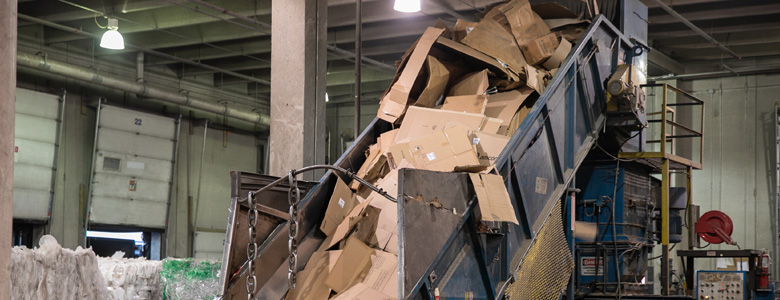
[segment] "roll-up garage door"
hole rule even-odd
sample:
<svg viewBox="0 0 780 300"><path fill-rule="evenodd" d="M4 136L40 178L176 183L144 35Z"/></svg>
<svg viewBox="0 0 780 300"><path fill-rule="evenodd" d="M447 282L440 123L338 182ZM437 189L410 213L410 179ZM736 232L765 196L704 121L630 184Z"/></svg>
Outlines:
<svg viewBox="0 0 780 300"><path fill-rule="evenodd" d="M99 105L98 114L95 150L93 157L93 177L90 198L89 222L93 224L137 226L147 228L165 228L167 220L177 135L179 129L178 120L116 107Z"/></svg>
<svg viewBox="0 0 780 300"><path fill-rule="evenodd" d="M22 89L16 89L16 98L14 152L13 215L14 219L37 220L48 220L50 215L50 209L54 186L56 156L63 108L60 96L48 94Z"/></svg>

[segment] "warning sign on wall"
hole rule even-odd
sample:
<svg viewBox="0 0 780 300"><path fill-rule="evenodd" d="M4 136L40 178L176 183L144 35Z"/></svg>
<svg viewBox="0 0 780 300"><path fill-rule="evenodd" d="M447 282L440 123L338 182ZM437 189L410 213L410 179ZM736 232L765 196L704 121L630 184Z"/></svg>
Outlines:
<svg viewBox="0 0 780 300"><path fill-rule="evenodd" d="M136 191L137 185L137 184L136 180L130 180L129 183L129 191Z"/></svg>
<svg viewBox="0 0 780 300"><path fill-rule="evenodd" d="M580 257L580 272L582 276L602 276L604 268L604 260L602 259L597 260L597 257ZM598 275L596 272L596 268L598 262Z"/></svg>

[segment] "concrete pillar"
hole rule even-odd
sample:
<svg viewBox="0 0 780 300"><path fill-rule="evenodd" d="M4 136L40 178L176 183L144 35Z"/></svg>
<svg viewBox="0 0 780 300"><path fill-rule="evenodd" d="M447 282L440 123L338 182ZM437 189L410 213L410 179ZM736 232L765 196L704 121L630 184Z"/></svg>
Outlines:
<svg viewBox="0 0 780 300"><path fill-rule="evenodd" d="M326 51L327 31L327 0L301 0L297 1L276 1L272 7L271 98L271 118L269 144L269 174L276 176L286 175L290 170L324 162L326 150L325 137L326 130L325 115L325 84L327 55ZM302 179L311 180L318 179L322 172L316 174L306 173Z"/></svg>
<svg viewBox="0 0 780 300"><path fill-rule="evenodd" d="M10 299L10 276L9 267L12 237L13 189L14 121L15 102L16 68L17 20L17 1L0 1L0 299Z"/></svg>

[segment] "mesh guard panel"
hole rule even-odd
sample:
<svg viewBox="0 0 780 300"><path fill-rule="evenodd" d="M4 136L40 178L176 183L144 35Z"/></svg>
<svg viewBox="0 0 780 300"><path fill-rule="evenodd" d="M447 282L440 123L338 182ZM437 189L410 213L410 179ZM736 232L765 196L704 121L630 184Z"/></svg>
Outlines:
<svg viewBox="0 0 780 300"><path fill-rule="evenodd" d="M513 300L554 300L560 297L568 285L574 266L572 255L567 243L563 228L561 209L561 200L558 200L552 213L542 227L535 241L528 251L518 271L518 280L509 285L506 292L506 299Z"/></svg>

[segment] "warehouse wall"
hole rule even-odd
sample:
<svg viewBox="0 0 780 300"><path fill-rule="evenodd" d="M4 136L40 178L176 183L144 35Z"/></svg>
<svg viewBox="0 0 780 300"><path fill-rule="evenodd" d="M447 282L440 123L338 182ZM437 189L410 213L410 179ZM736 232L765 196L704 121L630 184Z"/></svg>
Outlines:
<svg viewBox="0 0 780 300"><path fill-rule="evenodd" d="M330 140L329 141L330 148L328 162L333 163L338 159L346 148L346 146L342 146L342 136L345 137L344 142L352 141L356 135L353 129L354 125L354 107L351 103L343 104L329 104L326 111L328 131ZM378 99L375 104L363 104L361 107L361 127L357 134L358 136L375 117L378 107Z"/></svg>
<svg viewBox="0 0 780 300"><path fill-rule="evenodd" d="M63 87L68 90L62 140L50 226L50 231L64 247L73 249L83 242L83 222L89 190L89 176L91 167L96 109L89 104L101 96L108 98L108 104L159 114L164 113L172 114L183 113L188 116L188 111L163 106L152 102L139 100L135 96L111 90L98 88L67 80L38 80L22 75L18 87L49 93L60 94ZM259 172L258 145L266 142L251 135L231 133L227 136L227 144L223 145L223 131L209 128L205 151L201 197L197 230L223 236L226 228L230 195L229 172L233 170L253 172ZM181 128L177 165L169 221L170 225L169 256L189 257L190 235L188 231L192 220L188 195L196 199L203 129L201 121L196 121L191 135L188 120L184 118ZM222 240L210 241L211 249L221 252ZM221 117L209 115L212 119L221 121ZM196 113L195 118L207 117ZM122 209L118 208L116 213L121 215Z"/></svg>
<svg viewBox="0 0 780 300"><path fill-rule="evenodd" d="M693 172L693 203L700 205L702 214L710 210L720 210L731 216L735 227L733 237L743 249L747 248L758 249L766 248L772 251L776 235L775 223L777 207L775 205L775 133L774 108L780 94L780 75L755 75L691 81L687 89L695 96L706 102L705 130L703 161L703 170ZM715 267L715 260L702 260L700 267ZM723 249L734 249L734 246L714 246Z"/></svg>
<svg viewBox="0 0 780 300"><path fill-rule="evenodd" d="M196 252L210 252L209 257L221 257L222 242L228 221L228 208L230 204L230 171L258 172L258 141L255 137L233 133L227 134L227 145L222 144L224 131L208 128L203 166L203 175L200 201L197 201L198 185L203 134L202 122L196 121L190 134L190 122L186 119L182 123L179 148L179 163L176 170L176 185L174 189L174 201L171 208L172 213L168 222L175 224L171 229L171 238L168 243L171 250L169 256L188 257L187 249L192 237L187 235L189 223L194 220L196 206L198 213L195 229L210 240ZM188 195L192 197L192 204L188 200ZM193 208L188 214L188 207Z"/></svg>

